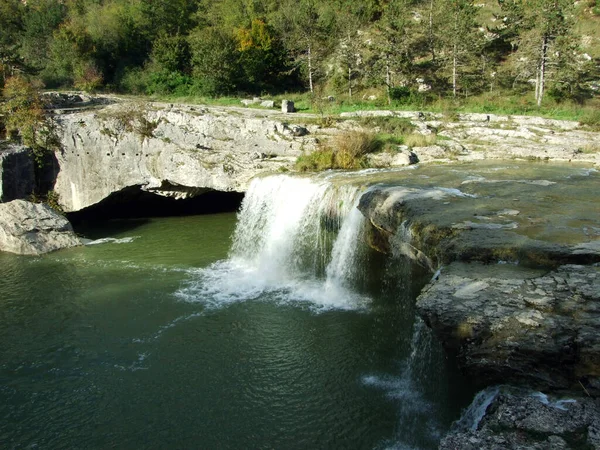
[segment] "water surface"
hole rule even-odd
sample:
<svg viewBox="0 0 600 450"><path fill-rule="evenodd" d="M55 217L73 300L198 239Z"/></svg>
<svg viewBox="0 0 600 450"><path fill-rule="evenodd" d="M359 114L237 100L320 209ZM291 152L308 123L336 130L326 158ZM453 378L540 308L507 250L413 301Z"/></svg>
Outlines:
<svg viewBox="0 0 600 450"><path fill-rule="evenodd" d="M430 274L370 255L370 279L361 286L361 295L370 298L366 306L342 308L293 298L285 301L285 292L274 289L232 302L203 297L197 282L226 262L236 219L234 214L108 222L82 232L91 239L110 237L117 240L34 258L0 254L0 440L3 448L383 448L434 448L442 433L470 400L470 393L424 328L418 332L412 302L416 291L401 274L424 281Z"/></svg>

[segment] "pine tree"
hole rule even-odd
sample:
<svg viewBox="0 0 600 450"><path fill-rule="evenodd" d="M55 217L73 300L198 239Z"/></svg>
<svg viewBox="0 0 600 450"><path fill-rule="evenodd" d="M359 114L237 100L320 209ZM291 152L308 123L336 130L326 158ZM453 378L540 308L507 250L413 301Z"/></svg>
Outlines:
<svg viewBox="0 0 600 450"><path fill-rule="evenodd" d="M500 4L508 14L509 26L513 29L514 40L517 50L514 56L517 72L517 77L525 77L534 76L536 105L541 106L545 92L549 74L566 61L569 52L565 45L570 41L567 37L573 33L573 2L569 0L529 0L525 1L511 0L504 0Z"/></svg>
<svg viewBox="0 0 600 450"><path fill-rule="evenodd" d="M477 11L472 0L446 0L441 5L440 14L446 18L446 24L440 37L440 41L445 64L451 71L452 97L456 97L460 78L463 67L468 66L480 49L482 41L482 37L476 27L476 17Z"/></svg>
<svg viewBox="0 0 600 450"><path fill-rule="evenodd" d="M388 97L388 103L391 103L391 91L394 86L393 74L398 74L402 79L403 85L410 84L414 58L413 51L416 39L416 26L413 16L413 10L414 2L410 0L392 0L384 10L377 27L377 36L375 45L377 49L377 66L384 71L384 81Z"/></svg>

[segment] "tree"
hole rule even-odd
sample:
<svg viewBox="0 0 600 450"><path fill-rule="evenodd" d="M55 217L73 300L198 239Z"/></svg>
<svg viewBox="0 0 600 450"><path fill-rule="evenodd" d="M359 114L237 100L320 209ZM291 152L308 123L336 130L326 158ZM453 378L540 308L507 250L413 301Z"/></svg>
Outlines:
<svg viewBox="0 0 600 450"><path fill-rule="evenodd" d="M22 61L18 58L20 43L20 37L22 30L22 5L20 1L16 0L1 0L0 5L0 42L0 87L2 86L6 78L14 74L22 68Z"/></svg>
<svg viewBox="0 0 600 450"><path fill-rule="evenodd" d="M66 17L67 9L64 3L53 0L27 0L23 15L23 28L21 46L19 52L26 64L38 71L44 69L48 63L50 43L53 33L60 25Z"/></svg>
<svg viewBox="0 0 600 450"><path fill-rule="evenodd" d="M446 64L451 70L451 80L453 97L457 96L457 88L462 69L477 54L480 47L481 38L476 28L476 17L477 11L472 0L446 0L442 3L440 12L446 19L447 24L440 38Z"/></svg>
<svg viewBox="0 0 600 450"><path fill-rule="evenodd" d="M334 20L332 12L327 5L316 0L287 0L281 9L280 23L287 46L292 52L296 63L306 70L310 92L314 94L314 82L318 65L328 48L332 43L330 38Z"/></svg>
<svg viewBox="0 0 600 450"><path fill-rule="evenodd" d="M273 89L280 82L283 73L288 69L284 47L274 29L262 19L252 19L250 27L239 27L234 30L234 35L237 42L237 49L240 66L244 73L242 87L247 91L259 92L265 89Z"/></svg>
<svg viewBox="0 0 600 450"><path fill-rule="evenodd" d="M569 0L529 0L525 1L511 0L504 0L500 2L503 9L508 13L509 23L513 30L514 39L517 50L513 57L516 61L514 65L517 70L517 77L534 76L536 105L541 106L545 91L549 73L565 62L569 54L568 44L573 31L573 2Z"/></svg>
<svg viewBox="0 0 600 450"><path fill-rule="evenodd" d="M7 79L2 94L2 101L0 105L0 112L4 117L4 125L8 137L19 139L23 144L32 148L37 162L40 167L43 163L43 158L47 151L55 145L55 137L49 124L46 119L41 98L38 89L20 74Z"/></svg>
<svg viewBox="0 0 600 450"><path fill-rule="evenodd" d="M359 35L359 18L350 11L344 9L337 11L337 19L336 23L337 33L339 37L338 52L342 63L347 74L347 88L349 100L352 98L354 78L357 74L361 58L361 49L362 45Z"/></svg>
<svg viewBox="0 0 600 450"><path fill-rule="evenodd" d="M233 36L216 27L201 28L191 33L189 38L192 57L193 75L201 93L212 96L216 96L230 93L236 89L240 72L237 51L237 44Z"/></svg>
<svg viewBox="0 0 600 450"><path fill-rule="evenodd" d="M403 86L411 83L410 77L413 67L413 52L415 41L416 28L412 9L414 2L410 0L392 0L383 11L382 17L377 24L375 46L376 47L378 72L384 71L384 81L388 97L388 103L391 103L391 91L394 86L393 74L395 73L401 76Z"/></svg>

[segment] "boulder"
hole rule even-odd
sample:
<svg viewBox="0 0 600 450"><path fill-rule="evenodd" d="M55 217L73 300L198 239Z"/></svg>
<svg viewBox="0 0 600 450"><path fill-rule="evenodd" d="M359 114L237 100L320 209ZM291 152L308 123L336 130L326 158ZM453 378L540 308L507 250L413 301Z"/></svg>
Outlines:
<svg viewBox="0 0 600 450"><path fill-rule="evenodd" d="M38 255L65 248L81 245L80 241L75 234L68 220L48 206L43 204L37 204L21 200L15 200L7 203L0 204L0 251L8 252L23 255Z"/></svg>
<svg viewBox="0 0 600 450"><path fill-rule="evenodd" d="M289 100L282 100L282 112L285 113L291 113L295 112L294 102Z"/></svg>

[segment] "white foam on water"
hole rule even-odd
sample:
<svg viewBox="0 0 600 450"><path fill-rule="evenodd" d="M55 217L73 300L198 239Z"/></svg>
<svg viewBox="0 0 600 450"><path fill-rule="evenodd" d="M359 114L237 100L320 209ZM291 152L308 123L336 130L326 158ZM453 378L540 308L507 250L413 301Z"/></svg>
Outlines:
<svg viewBox="0 0 600 450"><path fill-rule="evenodd" d="M177 317L171 321L166 324L159 327L157 331L147 338L134 338L132 341L133 343L140 344L146 343L160 339L163 334L170 329L175 327L178 324L196 318L205 314L202 312L197 312L186 315ZM147 354L140 354L145 356L138 361L142 362L146 358Z"/></svg>
<svg viewBox="0 0 600 450"><path fill-rule="evenodd" d="M357 310L366 308L370 299L354 291L353 284L361 267L359 250L364 219L357 207L362 188L351 185L336 186L322 177L312 178L278 175L256 179L252 182L241 208L229 258L192 273L190 279L174 294L182 301L202 303L208 309L220 308L236 302L266 299L280 303L307 303L312 310L321 311L334 309Z"/></svg>
<svg viewBox="0 0 600 450"><path fill-rule="evenodd" d="M131 237L126 237L118 239L116 238L103 238L91 241L92 242L86 242L85 245L89 246L93 245L97 245L110 243L115 244L125 244L133 242L136 239L140 238L140 236L133 236Z"/></svg>

